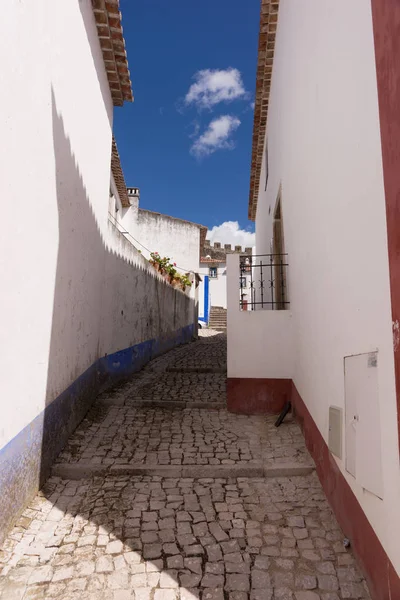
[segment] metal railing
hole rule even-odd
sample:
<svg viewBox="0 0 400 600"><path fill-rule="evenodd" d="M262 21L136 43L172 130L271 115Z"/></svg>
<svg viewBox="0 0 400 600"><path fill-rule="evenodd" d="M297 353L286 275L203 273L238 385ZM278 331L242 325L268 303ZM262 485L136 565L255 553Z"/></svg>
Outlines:
<svg viewBox="0 0 400 600"><path fill-rule="evenodd" d="M268 254L266 255L242 255L239 260L240 272L240 278L239 282L240 292L240 306L241 310L255 310L259 309L282 310L288 310L289 304L287 289L288 254Z"/></svg>

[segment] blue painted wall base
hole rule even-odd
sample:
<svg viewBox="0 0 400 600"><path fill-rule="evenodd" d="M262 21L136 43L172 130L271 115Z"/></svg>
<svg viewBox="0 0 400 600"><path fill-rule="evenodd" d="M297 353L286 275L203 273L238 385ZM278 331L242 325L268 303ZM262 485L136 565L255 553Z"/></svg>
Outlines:
<svg viewBox="0 0 400 600"><path fill-rule="evenodd" d="M195 334L195 325L191 324L171 334L158 339L149 340L101 358L92 365L62 393L47 406L44 411L40 414L4 447L0 451L0 544L14 521L43 484L49 475L52 464L65 445L69 437L83 419L101 390L113 386L138 371L151 360L178 345L190 342Z"/></svg>

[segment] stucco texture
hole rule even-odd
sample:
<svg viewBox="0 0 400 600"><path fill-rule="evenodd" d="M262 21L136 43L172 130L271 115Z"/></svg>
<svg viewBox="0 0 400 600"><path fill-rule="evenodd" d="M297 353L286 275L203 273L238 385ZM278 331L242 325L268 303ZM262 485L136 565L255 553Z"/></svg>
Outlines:
<svg viewBox="0 0 400 600"><path fill-rule="evenodd" d="M200 236L201 226L193 223L158 213L138 208L137 233L139 242L153 252L157 252L162 256L166 256L170 258L171 263L175 263L182 269L189 271L197 271L200 254Z"/></svg>
<svg viewBox="0 0 400 600"><path fill-rule="evenodd" d="M352 3L309 0L299 3L281 0L280 5L266 138L269 166L268 184L265 192L266 173L264 153L256 221L257 254L269 254L271 246L273 216L280 189L282 206L284 245L289 257L288 284L293 333L293 381L324 439L328 441L329 405L345 409L344 356L379 351L379 410L381 437L382 473L384 485L383 500L365 491L346 470L344 460L337 459L338 466L355 495L394 566L400 573L400 548L394 532L400 529L398 502L400 495L399 460L386 218L371 5L363 0L356 0Z"/></svg>
<svg viewBox="0 0 400 600"><path fill-rule="evenodd" d="M3 197L7 197L3 217L9 225L0 240L2 294L0 300L2 348L1 377L5 402L2 406L0 433L0 537L46 477L52 461L90 406L101 386L127 376L153 357L176 344L189 341L194 333L195 308L194 295L173 290L108 220L113 106L90 1L56 3L46 0L8 4L2 21L0 43L5 55L13 46L13 61L1 72L2 87L13 91L2 98L2 175L0 185ZM28 112L26 106L26 89L34 90L30 96Z"/></svg>

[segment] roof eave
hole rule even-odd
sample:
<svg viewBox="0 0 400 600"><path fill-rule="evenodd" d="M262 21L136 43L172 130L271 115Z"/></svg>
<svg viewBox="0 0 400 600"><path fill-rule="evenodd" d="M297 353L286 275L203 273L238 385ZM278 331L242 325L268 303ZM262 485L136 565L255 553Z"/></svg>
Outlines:
<svg viewBox="0 0 400 600"><path fill-rule="evenodd" d="M114 106L122 106L125 101L129 102L133 102L133 95L124 37L123 33L121 13L119 9L119 0L91 0L97 31L109 84L111 94Z"/></svg>
<svg viewBox="0 0 400 600"><path fill-rule="evenodd" d="M114 180L121 202L122 206L126 208L130 207L130 204L126 185L118 151L115 139L113 135L112 143L111 166L111 170Z"/></svg>
<svg viewBox="0 0 400 600"><path fill-rule="evenodd" d="M249 195L248 218L254 222L256 214L263 154L269 104L275 46L275 41L277 28L279 7L279 0L261 0L260 26L258 50L258 57L254 115L252 145L252 152L250 176L250 188Z"/></svg>

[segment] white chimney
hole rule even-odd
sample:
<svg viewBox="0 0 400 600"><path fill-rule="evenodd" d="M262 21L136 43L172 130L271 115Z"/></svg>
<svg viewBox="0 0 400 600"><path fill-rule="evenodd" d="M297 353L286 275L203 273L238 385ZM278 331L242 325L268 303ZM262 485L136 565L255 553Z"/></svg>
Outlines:
<svg viewBox="0 0 400 600"><path fill-rule="evenodd" d="M138 206L140 197L140 192L139 188L132 187L128 187L127 190L129 201L131 206Z"/></svg>

